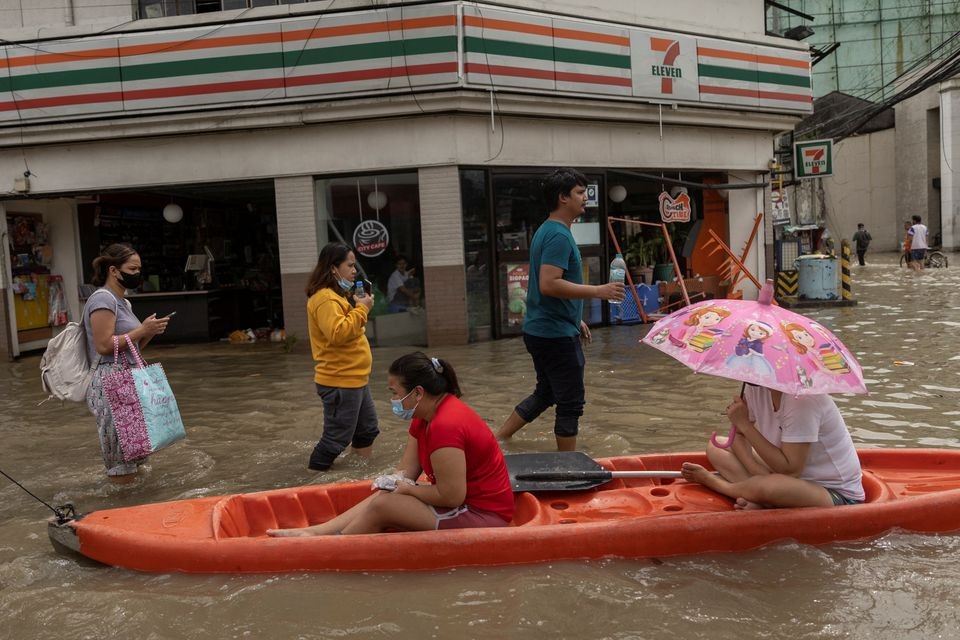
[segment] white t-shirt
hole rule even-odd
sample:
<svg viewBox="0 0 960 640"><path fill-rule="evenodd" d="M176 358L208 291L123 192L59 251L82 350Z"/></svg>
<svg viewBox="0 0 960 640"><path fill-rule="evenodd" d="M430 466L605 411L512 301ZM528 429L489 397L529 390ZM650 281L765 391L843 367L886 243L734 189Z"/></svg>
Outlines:
<svg viewBox="0 0 960 640"><path fill-rule="evenodd" d="M403 286L407 279L407 275L396 269L390 276L388 280L387 301L388 303L393 301L396 293L399 288Z"/></svg>
<svg viewBox="0 0 960 640"><path fill-rule="evenodd" d="M912 250L925 249L929 248L927 241L927 227L924 225L919 223L914 225L910 229L908 234L912 236L911 247Z"/></svg>
<svg viewBox="0 0 960 640"><path fill-rule="evenodd" d="M782 443L811 443L806 463L800 478L837 491L851 500L864 500L861 469L854 445L838 408L830 396L825 394L794 396L783 393L779 411L774 411L769 388L747 386L743 395L749 409L750 419L755 422L760 433L775 446L780 447Z"/></svg>

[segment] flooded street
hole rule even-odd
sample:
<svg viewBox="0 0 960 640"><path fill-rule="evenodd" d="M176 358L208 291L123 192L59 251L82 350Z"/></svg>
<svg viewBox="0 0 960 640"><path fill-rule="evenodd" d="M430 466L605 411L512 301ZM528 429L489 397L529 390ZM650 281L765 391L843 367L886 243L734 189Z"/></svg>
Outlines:
<svg viewBox="0 0 960 640"><path fill-rule="evenodd" d="M817 547L784 543L754 552L634 561L595 561L405 574L151 575L106 567L55 554L46 536L47 510L5 479L0 480L0 637L9 640L45 638L542 638L960 638L960 536L924 536L893 533L876 540ZM285 487L316 481L306 469L307 456L320 434L321 404L313 389L310 355L284 353L278 345L210 345L149 348L146 358L162 361L181 408L189 439L153 457L136 486L119 488L104 479L94 421L82 404L36 403L43 399L36 356L0 365L0 468L53 505L71 500L81 512L148 502ZM871 395L836 397L858 447L960 447L960 254L951 254L951 268L914 275L896 266L897 255L868 255L871 265L854 270L855 308L798 309L833 330L861 360ZM637 343L647 326L599 328L587 349L587 408L581 423L580 449L595 457L637 453L702 450L711 430L728 428L718 415L740 384L693 373L665 356ZM456 366L466 399L491 426L498 426L533 385L532 364L519 339L433 350ZM374 349L373 389L383 431L369 463L342 457L322 481L356 480L392 471L406 438L406 425L392 416L384 379L388 364L407 349ZM508 452L549 451L554 447L551 410L505 446Z"/></svg>

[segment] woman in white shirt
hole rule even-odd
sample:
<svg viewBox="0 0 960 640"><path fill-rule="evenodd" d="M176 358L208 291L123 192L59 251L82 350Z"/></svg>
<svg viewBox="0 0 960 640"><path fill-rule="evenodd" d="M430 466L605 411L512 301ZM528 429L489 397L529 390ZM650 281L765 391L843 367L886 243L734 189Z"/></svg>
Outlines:
<svg viewBox="0 0 960 640"><path fill-rule="evenodd" d="M861 468L853 443L839 410L830 396L826 394L795 396L763 387L748 385L742 398L735 398L725 411L738 434L729 450L708 445L707 456L718 473L714 475L698 464L683 463L682 474L689 481L697 482L736 500L736 508L830 506L862 503L864 499Z"/></svg>

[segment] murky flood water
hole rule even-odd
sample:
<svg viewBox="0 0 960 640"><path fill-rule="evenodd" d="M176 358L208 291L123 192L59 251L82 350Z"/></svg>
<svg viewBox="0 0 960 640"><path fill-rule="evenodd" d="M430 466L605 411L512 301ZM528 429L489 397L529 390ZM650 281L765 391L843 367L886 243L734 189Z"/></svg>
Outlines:
<svg viewBox="0 0 960 640"><path fill-rule="evenodd" d="M45 535L48 512L13 485L0 478L0 637L12 640L43 638L540 638L960 638L960 536L924 536L895 533L873 541L814 547L786 543L754 552L636 561L599 561L405 574L149 575L95 565L54 553ZM41 398L36 356L0 365L0 467L55 505L70 500L82 511L173 499L283 487L311 482L305 461L320 432L320 403L313 390L309 355L286 355L275 345L216 345L150 349L148 357L161 359L175 389L188 430L188 440L157 456L146 466L143 480L133 487L115 488L104 481L93 419L80 404L34 406ZM859 447L960 447L960 255L952 255L952 268L915 275L896 268L893 255L872 255L870 266L854 271L858 307L805 311L836 332L857 355L866 371L870 397L836 397ZM582 424L581 448L593 456L702 449L710 430L727 427L716 415L739 389L736 383L693 374L663 355L636 344L645 327L615 327L595 331L595 343L587 349L588 405ZM519 340L436 350L456 365L469 403L492 425L498 425L532 385L532 365ZM405 425L391 416L384 378L388 363L405 349L376 349L374 388L383 429L370 464L346 457L325 477L331 481L364 478L393 469L405 439ZM520 433L507 447L511 452L552 450L552 412Z"/></svg>

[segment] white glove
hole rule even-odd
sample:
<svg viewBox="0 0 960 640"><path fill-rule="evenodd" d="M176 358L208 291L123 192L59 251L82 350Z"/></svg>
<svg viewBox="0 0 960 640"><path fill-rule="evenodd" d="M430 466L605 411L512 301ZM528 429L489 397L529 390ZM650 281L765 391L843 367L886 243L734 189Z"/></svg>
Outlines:
<svg viewBox="0 0 960 640"><path fill-rule="evenodd" d="M376 490L393 491L396 489L398 482L404 482L411 485L417 484L400 473L395 473L393 474L379 476L374 479L371 485L371 490Z"/></svg>

